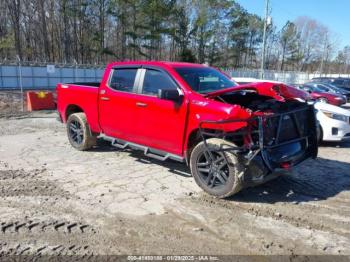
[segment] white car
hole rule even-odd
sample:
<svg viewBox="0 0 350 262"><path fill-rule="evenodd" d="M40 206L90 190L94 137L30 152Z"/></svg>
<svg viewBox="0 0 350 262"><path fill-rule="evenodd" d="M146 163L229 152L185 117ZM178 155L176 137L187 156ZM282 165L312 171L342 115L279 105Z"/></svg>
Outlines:
<svg viewBox="0 0 350 262"><path fill-rule="evenodd" d="M317 111L317 119L319 122L320 127L319 138L320 141L343 141L350 140L350 111L346 109L332 105L326 103L318 102L314 104Z"/></svg>
<svg viewBox="0 0 350 262"><path fill-rule="evenodd" d="M319 141L343 141L350 140L350 110L349 110L323 102L315 102L315 108L317 112L316 116L319 123L318 136ZM282 83L277 81L254 79L256 78L231 78L236 82L242 84L246 84L256 82L263 82Z"/></svg>

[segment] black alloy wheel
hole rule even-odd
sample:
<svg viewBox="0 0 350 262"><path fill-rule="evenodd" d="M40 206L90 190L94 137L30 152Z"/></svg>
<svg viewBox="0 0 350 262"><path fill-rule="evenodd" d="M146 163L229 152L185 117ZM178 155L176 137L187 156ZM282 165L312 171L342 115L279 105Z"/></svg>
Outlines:
<svg viewBox="0 0 350 262"><path fill-rule="evenodd" d="M220 198L224 198L239 192L242 188L242 177L244 176L245 166L238 156L233 151L223 151L223 149L232 148L236 147L236 145L228 141L217 138L210 138L206 140L206 144L203 140L195 146L191 152L189 161L191 172L198 186L200 186L203 190L209 194Z"/></svg>
<svg viewBox="0 0 350 262"><path fill-rule="evenodd" d="M80 123L76 120L69 123L69 134L71 139L77 144L82 144L84 136L84 132L82 127Z"/></svg>
<svg viewBox="0 0 350 262"><path fill-rule="evenodd" d="M224 186L227 182L230 175L227 161L223 153L215 152L204 151L200 156L197 161L197 168L199 175L201 179L207 186L211 188L220 187Z"/></svg>

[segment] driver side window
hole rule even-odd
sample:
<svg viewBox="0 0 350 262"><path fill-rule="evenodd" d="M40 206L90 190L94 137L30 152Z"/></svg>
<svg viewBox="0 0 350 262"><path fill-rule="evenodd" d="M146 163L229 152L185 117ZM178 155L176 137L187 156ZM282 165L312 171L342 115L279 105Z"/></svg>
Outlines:
<svg viewBox="0 0 350 262"><path fill-rule="evenodd" d="M174 82L169 76L164 73L160 71L149 69L147 69L145 73L144 81L143 83L142 94L154 96L158 96L158 90L161 89L177 89L177 85Z"/></svg>
<svg viewBox="0 0 350 262"><path fill-rule="evenodd" d="M134 92L134 84L137 71L137 69L132 68L130 69L113 69L113 71L109 84L112 89L125 92L130 92L128 93Z"/></svg>

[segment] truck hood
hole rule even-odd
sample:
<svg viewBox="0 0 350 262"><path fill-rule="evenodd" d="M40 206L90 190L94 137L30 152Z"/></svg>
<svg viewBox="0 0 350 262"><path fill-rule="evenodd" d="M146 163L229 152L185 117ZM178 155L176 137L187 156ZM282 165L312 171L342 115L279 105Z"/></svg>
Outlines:
<svg viewBox="0 0 350 262"><path fill-rule="evenodd" d="M219 96L228 93L239 91L247 90L251 90L256 91L259 95L268 96L282 102L289 99L301 99L306 100L310 99L310 95L308 93L291 86L286 85L282 83L262 82L256 82L258 83L253 83L241 85L236 86L229 88L208 93L204 96L211 98Z"/></svg>

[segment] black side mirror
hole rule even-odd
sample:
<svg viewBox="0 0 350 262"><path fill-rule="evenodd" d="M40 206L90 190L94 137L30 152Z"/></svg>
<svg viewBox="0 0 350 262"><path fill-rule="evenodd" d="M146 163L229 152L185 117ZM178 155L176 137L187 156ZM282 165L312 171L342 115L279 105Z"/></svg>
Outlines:
<svg viewBox="0 0 350 262"><path fill-rule="evenodd" d="M168 100L170 100L178 103L181 102L183 95L179 93L180 92L176 89L158 89L158 98Z"/></svg>

